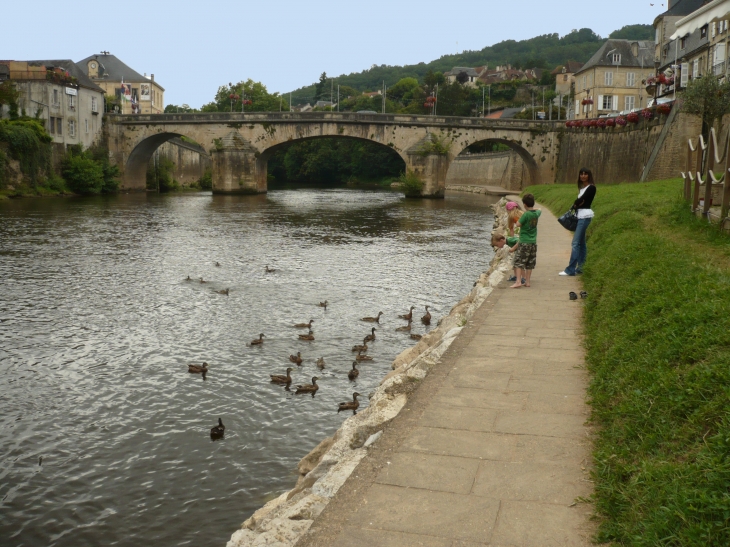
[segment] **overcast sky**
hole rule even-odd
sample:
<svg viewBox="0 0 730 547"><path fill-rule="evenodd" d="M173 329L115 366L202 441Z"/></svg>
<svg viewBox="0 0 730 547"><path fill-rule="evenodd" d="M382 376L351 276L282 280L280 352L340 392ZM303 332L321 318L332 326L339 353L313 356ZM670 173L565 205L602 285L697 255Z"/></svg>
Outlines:
<svg viewBox="0 0 730 547"><path fill-rule="evenodd" d="M481 49L506 39L521 40L548 33L567 34L573 29L588 27L603 36L627 24L651 24L656 16L666 10L666 1L614 0L609 3L532 0L454 0L437 2L406 0L366 0L342 2L234 1L150 0L146 2L111 2L83 0L35 0L28 2L5 0L3 8L3 27L0 33L0 59L26 60L39 59L70 59L77 61L106 49L140 73L154 73L156 81L165 88L165 103L198 107L212 100L219 85L251 78L265 84L270 91L286 92L315 82L324 70L330 76L362 71L374 64L400 65L431 61L445 54Z"/></svg>

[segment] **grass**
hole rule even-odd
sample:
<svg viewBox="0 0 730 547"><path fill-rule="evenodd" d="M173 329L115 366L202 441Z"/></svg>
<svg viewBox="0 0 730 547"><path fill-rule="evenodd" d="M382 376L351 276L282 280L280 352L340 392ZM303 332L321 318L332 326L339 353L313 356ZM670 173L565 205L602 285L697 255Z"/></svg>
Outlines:
<svg viewBox="0 0 730 547"><path fill-rule="evenodd" d="M730 238L690 214L688 207L681 199L681 181L675 180L639 184L599 185L594 204L596 216L588 231L589 255L582 280L589 295L585 314L586 358L591 377L589 393L593 422L598 426L594 454L595 506L600 522L596 540L621 545L644 546L691 546L730 545ZM574 184L530 187L538 201L560 215L572 204L578 191Z"/></svg>

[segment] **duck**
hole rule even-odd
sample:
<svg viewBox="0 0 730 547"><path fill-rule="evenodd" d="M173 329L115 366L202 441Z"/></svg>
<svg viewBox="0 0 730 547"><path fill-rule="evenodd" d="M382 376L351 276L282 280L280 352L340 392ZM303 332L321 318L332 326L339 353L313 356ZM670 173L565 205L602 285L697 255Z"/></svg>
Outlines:
<svg viewBox="0 0 730 547"><path fill-rule="evenodd" d="M201 365L189 364L188 367L188 372L191 373L201 373L205 374L208 370L208 366L207 362L203 362L202 367Z"/></svg>
<svg viewBox="0 0 730 547"><path fill-rule="evenodd" d="M356 345L352 347L352 351L355 352L363 352L367 351L368 347L367 344L367 340L364 339L362 345Z"/></svg>
<svg viewBox="0 0 730 547"><path fill-rule="evenodd" d="M298 328L307 328L311 329L312 327L313 320L311 318L309 322L310 323L302 323L294 324L293 327Z"/></svg>
<svg viewBox="0 0 730 547"><path fill-rule="evenodd" d="M295 394L306 393L310 393L314 394L319 388L316 382L319 378L317 377L312 377L312 384L297 385L297 390L296 388Z"/></svg>
<svg viewBox="0 0 730 547"><path fill-rule="evenodd" d="M217 439L223 437L225 433L225 427L223 423L221 418L218 419L218 425L211 428L210 431L210 435L212 439Z"/></svg>
<svg viewBox="0 0 730 547"><path fill-rule="evenodd" d="M270 376L272 384L273 383L289 385L292 380L290 373L294 369L290 367L286 369L286 375L279 375L271 374Z"/></svg>
<svg viewBox="0 0 730 547"><path fill-rule="evenodd" d="M361 350L355 358L358 361L372 361L373 359L372 357L364 354L363 354Z"/></svg>
<svg viewBox="0 0 730 547"><path fill-rule="evenodd" d="M301 352L297 352L297 353L298 354L294 355L293 354L289 356L289 360L299 366L302 363Z"/></svg>
<svg viewBox="0 0 730 547"><path fill-rule="evenodd" d="M317 359L316 363L317 367L321 370L325 368L325 361L323 357L321 357Z"/></svg>
<svg viewBox="0 0 730 547"><path fill-rule="evenodd" d="M315 340L313 333L314 332L310 329L307 335L300 334L299 337L300 340L311 341Z"/></svg>
<svg viewBox="0 0 730 547"><path fill-rule="evenodd" d="M421 320L424 325L430 325L431 318L431 314L429 311L429 307L427 304L425 307L426 311L426 315L422 316Z"/></svg>
<svg viewBox="0 0 730 547"><path fill-rule="evenodd" d="M326 309L328 305L328 301L326 300L323 302L321 302L317 305L320 307L322 307Z"/></svg>
<svg viewBox="0 0 730 547"><path fill-rule="evenodd" d="M352 381L354 381L359 375L359 371L356 367L357 363L357 361L353 361L352 365L352 369L348 372L348 378Z"/></svg>
<svg viewBox="0 0 730 547"><path fill-rule="evenodd" d="M411 321L409 320L407 325L405 326L399 327L395 329L397 333L398 332L409 332L411 329Z"/></svg>
<svg viewBox="0 0 730 547"><path fill-rule="evenodd" d="M412 334L414 333L410 334L410 338L417 341L422 339L422 335L418 334Z"/></svg>
<svg viewBox="0 0 730 547"><path fill-rule="evenodd" d="M267 273L272 273L276 272L276 269L271 268L267 265L266 264L265 271Z"/></svg>
<svg viewBox="0 0 730 547"><path fill-rule="evenodd" d="M203 277L200 277L199 279L199 283L202 284L204 284L208 282L204 280Z"/></svg>
<svg viewBox="0 0 730 547"><path fill-rule="evenodd" d="M216 291L217 294L225 295L228 296L229 294L229 288L227 288L223 290Z"/></svg>
<svg viewBox="0 0 730 547"><path fill-rule="evenodd" d="M359 407L359 403L356 398L360 396L360 394L354 391L353 396L353 402L345 402L339 403L338 408L338 412L345 410L351 410L356 411Z"/></svg>
<svg viewBox="0 0 730 547"><path fill-rule="evenodd" d="M188 275L185 280L185 281L189 282L192 281L191 277Z"/></svg>
<svg viewBox="0 0 730 547"><path fill-rule="evenodd" d="M259 339L256 339L250 342L251 347L252 346L257 345L262 345L263 343L263 337L265 336L262 332L259 336Z"/></svg>
<svg viewBox="0 0 730 547"><path fill-rule="evenodd" d="M367 335L365 338L365 342L374 341L376 338L375 332L377 330L373 327L371 330L371 334Z"/></svg>
<svg viewBox="0 0 730 547"><path fill-rule="evenodd" d="M412 306L411 306L408 314L399 315L398 317L402 319L404 319L410 322L412 319L412 315L413 309L416 307Z"/></svg>
<svg viewBox="0 0 730 547"><path fill-rule="evenodd" d="M215 264L216 267L220 267L221 266L219 262L216 261Z"/></svg>
<svg viewBox="0 0 730 547"><path fill-rule="evenodd" d="M374 322L379 323L380 319L384 312L380 311L377 316L378 317L364 317L360 320L362 321L369 322Z"/></svg>

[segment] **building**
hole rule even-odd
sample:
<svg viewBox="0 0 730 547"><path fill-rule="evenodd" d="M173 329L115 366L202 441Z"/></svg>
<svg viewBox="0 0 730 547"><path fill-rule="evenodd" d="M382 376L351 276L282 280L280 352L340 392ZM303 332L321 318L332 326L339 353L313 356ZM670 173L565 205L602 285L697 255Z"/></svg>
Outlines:
<svg viewBox="0 0 730 547"><path fill-rule="evenodd" d="M455 67L451 70L446 72L445 71L444 76L448 82L448 83L452 83L456 81L459 74L464 73L466 79L462 84L471 87L476 87L476 82L479 76L479 75L475 69L470 67Z"/></svg>
<svg viewBox="0 0 730 547"><path fill-rule="evenodd" d="M105 91L106 95L115 97L114 105L116 110L122 114L160 114L164 112L164 90L154 78L154 73L148 77L140 74L108 52L99 53L76 63L86 76Z"/></svg>
<svg viewBox="0 0 730 547"><path fill-rule="evenodd" d="M654 75L654 42L608 39L593 56L575 75L575 119L594 118L645 107L647 102L647 95L643 81Z"/></svg>
<svg viewBox="0 0 730 547"><path fill-rule="evenodd" d="M104 111L104 90L95 84L70 60L36 60L34 61L0 61L0 72L9 80L13 82L20 95L18 102L19 112L42 120L54 144L64 147L68 145L81 145L86 149L94 143L102 127L102 119ZM1 113L4 117L8 110L7 104Z"/></svg>
<svg viewBox="0 0 730 547"><path fill-rule="evenodd" d="M570 95L573 89L575 81L575 73L579 71L583 66L580 62L570 61L565 64L566 65L559 66L550 73L556 78L556 84L555 91L557 95L566 96Z"/></svg>

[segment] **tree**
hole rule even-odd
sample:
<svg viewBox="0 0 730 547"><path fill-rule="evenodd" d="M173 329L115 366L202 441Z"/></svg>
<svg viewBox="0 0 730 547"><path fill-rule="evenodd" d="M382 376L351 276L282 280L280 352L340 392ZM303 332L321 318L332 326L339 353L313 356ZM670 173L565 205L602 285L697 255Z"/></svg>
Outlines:
<svg viewBox="0 0 730 547"><path fill-rule="evenodd" d="M230 83L226 86L220 86L213 102L206 104L201 108L201 112L228 112L232 110L240 112L244 106L246 112L267 112L283 110L289 111L288 101L284 101L278 92L273 94L269 93L265 85L260 82L255 82L251 79L234 84ZM243 100L252 102L241 105ZM238 97L232 101L231 95Z"/></svg>
<svg viewBox="0 0 730 547"><path fill-rule="evenodd" d="M320 75L319 82L315 86L314 102L321 100L325 93L325 89L327 81L327 76L325 71Z"/></svg>
<svg viewBox="0 0 730 547"><path fill-rule="evenodd" d="M442 72L433 72L430 68L424 77L424 83L429 89L433 90L436 85L443 85L445 82L445 78Z"/></svg>
<svg viewBox="0 0 730 547"><path fill-rule="evenodd" d="M469 78L468 74L464 71L460 71L457 75L456 77L456 81L462 85L466 83L469 79Z"/></svg>
<svg viewBox="0 0 730 547"><path fill-rule="evenodd" d="M176 105L172 104L168 104L163 111L166 113L192 113L199 112L199 109L191 108L188 104Z"/></svg>
<svg viewBox="0 0 730 547"><path fill-rule="evenodd" d="M710 128L715 128L719 133L722 128L722 119L725 114L730 113L730 82L726 79L722 84L712 73L699 78L692 80L682 95L683 100L682 111L687 113L701 116L706 132L709 133Z"/></svg>
<svg viewBox="0 0 730 547"><path fill-rule="evenodd" d="M648 24L635 24L633 25L627 25L613 32L609 36L609 38L616 39L639 40L655 40L655 30L653 26Z"/></svg>

